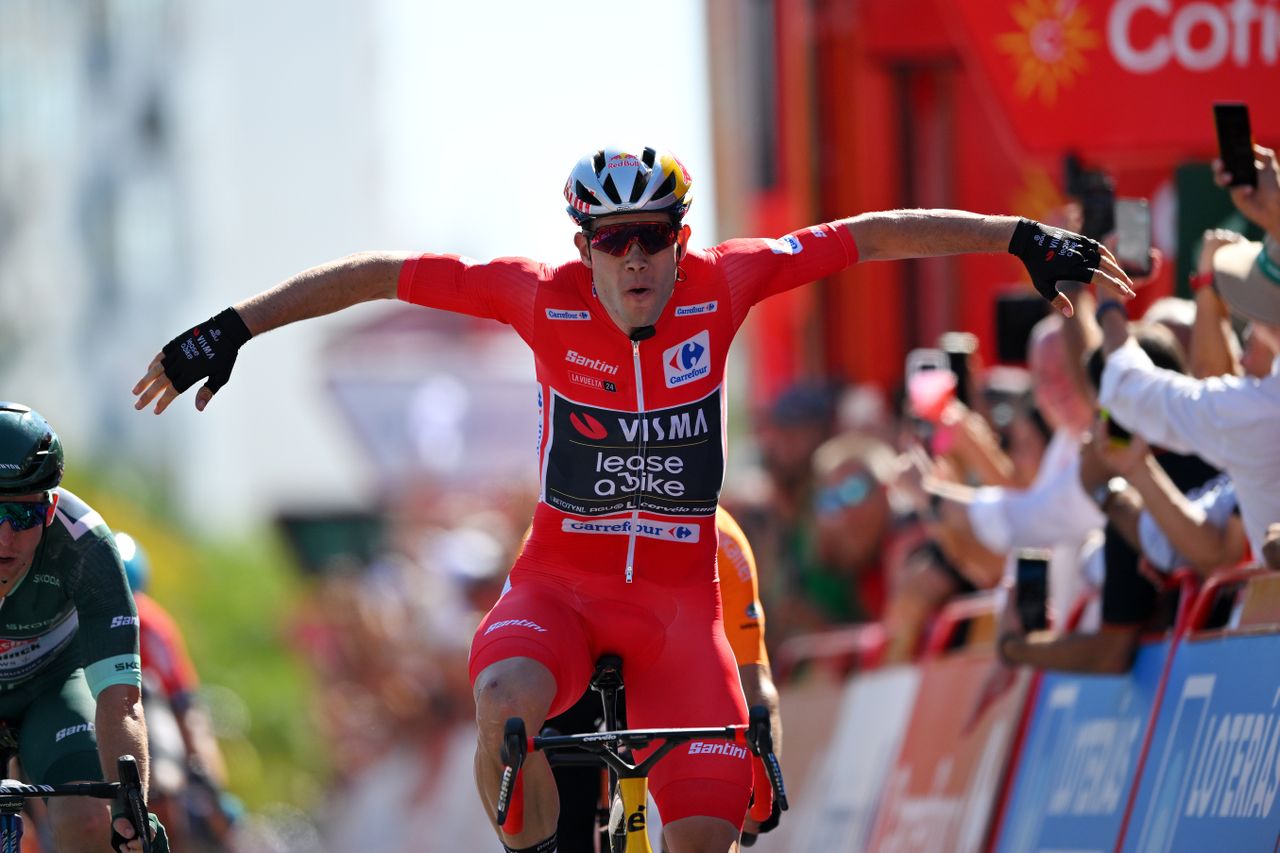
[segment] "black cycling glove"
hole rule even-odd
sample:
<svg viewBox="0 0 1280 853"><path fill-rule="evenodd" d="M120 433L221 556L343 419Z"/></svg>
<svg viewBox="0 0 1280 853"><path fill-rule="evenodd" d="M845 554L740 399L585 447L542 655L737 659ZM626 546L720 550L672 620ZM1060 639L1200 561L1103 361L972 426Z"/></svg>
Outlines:
<svg viewBox="0 0 1280 853"><path fill-rule="evenodd" d="M237 312L229 307L200 325L172 339L162 350L164 373L179 394L184 392L199 380L208 378L207 385L212 392L219 390L228 380L237 357L239 348L253 336Z"/></svg>
<svg viewBox="0 0 1280 853"><path fill-rule="evenodd" d="M1058 295L1057 282L1063 280L1089 283L1101 262L1101 245L1094 240L1066 230L1051 227L1022 217L1016 226L1007 251L1020 259L1030 274L1033 286L1045 300L1052 301Z"/></svg>
<svg viewBox="0 0 1280 853"><path fill-rule="evenodd" d="M151 850L155 853L170 853L166 831L163 825L154 813L148 813L149 830ZM115 830L114 825L115 819L125 816L124 814L112 814L113 822L111 840L111 851L121 851L126 843L136 836L127 838Z"/></svg>

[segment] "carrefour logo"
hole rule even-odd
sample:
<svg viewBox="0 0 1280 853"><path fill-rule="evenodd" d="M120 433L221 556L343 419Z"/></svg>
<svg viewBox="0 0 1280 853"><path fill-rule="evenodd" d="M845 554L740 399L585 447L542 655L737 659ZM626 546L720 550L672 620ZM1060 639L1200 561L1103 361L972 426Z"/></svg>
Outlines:
<svg viewBox="0 0 1280 853"><path fill-rule="evenodd" d="M673 314L678 317L693 316L716 312L718 308L718 301L713 300L708 302L692 305L677 306Z"/></svg>
<svg viewBox="0 0 1280 853"><path fill-rule="evenodd" d="M710 352L709 331L703 331L679 344L664 351L663 358L665 379L667 388L674 388L702 378L709 375L711 359Z"/></svg>
<svg viewBox="0 0 1280 853"><path fill-rule="evenodd" d="M766 238L765 242L767 243L774 254L778 254L797 255L803 251L803 245L797 237L789 234L777 239Z"/></svg>
<svg viewBox="0 0 1280 853"><path fill-rule="evenodd" d="M591 316L589 312L585 310L547 308L545 312L548 319L553 320L585 321L590 320Z"/></svg>

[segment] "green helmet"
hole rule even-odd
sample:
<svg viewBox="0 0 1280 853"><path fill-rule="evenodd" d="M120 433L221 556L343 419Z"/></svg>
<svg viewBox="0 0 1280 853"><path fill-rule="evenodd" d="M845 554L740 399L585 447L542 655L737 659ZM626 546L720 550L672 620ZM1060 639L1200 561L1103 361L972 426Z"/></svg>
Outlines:
<svg viewBox="0 0 1280 853"><path fill-rule="evenodd" d="M0 401L0 495L9 496L30 494L54 489L61 481L64 468L64 455L62 445L57 435L45 419L27 406L17 403Z"/></svg>

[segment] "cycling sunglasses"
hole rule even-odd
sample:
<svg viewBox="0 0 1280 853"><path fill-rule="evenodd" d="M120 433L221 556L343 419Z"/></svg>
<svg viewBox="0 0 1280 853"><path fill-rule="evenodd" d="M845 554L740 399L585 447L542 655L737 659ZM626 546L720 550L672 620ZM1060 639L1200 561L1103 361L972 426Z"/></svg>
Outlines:
<svg viewBox="0 0 1280 853"><path fill-rule="evenodd" d="M857 473L847 477L839 483L819 491L815 500L815 508L819 514L831 514L841 510L858 506L866 500L872 491L872 480L866 473Z"/></svg>
<svg viewBox="0 0 1280 853"><path fill-rule="evenodd" d="M0 527L7 520L14 531L21 532L26 531L44 523L49 505L48 503L2 502L0 506Z"/></svg>
<svg viewBox="0 0 1280 853"><path fill-rule="evenodd" d="M591 247L605 252L616 257L624 257L633 243L638 242L644 252L651 255L671 247L676 241L679 231L671 223L661 222L636 222L604 225L588 233Z"/></svg>

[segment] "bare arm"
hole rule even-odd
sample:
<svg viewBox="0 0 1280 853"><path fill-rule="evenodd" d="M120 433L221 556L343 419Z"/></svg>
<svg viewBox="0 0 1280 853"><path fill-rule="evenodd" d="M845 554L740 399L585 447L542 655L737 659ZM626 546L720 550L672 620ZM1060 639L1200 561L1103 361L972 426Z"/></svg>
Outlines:
<svg viewBox="0 0 1280 853"><path fill-rule="evenodd" d="M108 781L117 781L117 760L121 755L131 754L136 758L142 783L145 789L149 779L147 736L142 707L140 689L131 685L109 685L97 697L95 717L95 729L102 768Z"/></svg>
<svg viewBox="0 0 1280 853"><path fill-rule="evenodd" d="M1064 318L1062 326L1064 345L1066 349L1066 361L1072 380L1084 398L1092 403L1096 401L1096 391L1090 382L1085 369L1085 356L1102 343L1102 331L1095 317L1097 304L1093 293L1086 288L1069 288L1068 292L1075 304L1075 311L1071 317Z"/></svg>
<svg viewBox="0 0 1280 853"><path fill-rule="evenodd" d="M290 323L335 312L363 302L394 298L397 294L400 269L410 255L403 253L357 253L304 271L287 279L274 287L233 306L234 312L247 328L249 335L258 335ZM161 413L181 394L166 373L163 350L153 358L145 375L134 385L135 409L144 409L154 401L156 415ZM223 356L224 373L214 385L212 368L200 374L211 379L196 393L195 404L197 409L202 411L229 374L239 347L249 336L243 334L233 346L229 356ZM201 337L202 345L210 359L216 359L211 346ZM239 325L234 315L223 311L229 324ZM224 315L210 319L211 325ZM228 335L223 344L233 339Z"/></svg>
<svg viewBox="0 0 1280 853"><path fill-rule="evenodd" d="M1096 633L1075 633L1055 637L1041 633L1028 637L1002 636L999 640L1001 658L1012 664L1023 664L1041 669L1082 673L1096 673L1119 674L1131 669L1139 638L1139 626L1104 626Z"/></svg>
<svg viewBox="0 0 1280 853"><path fill-rule="evenodd" d="M218 787L226 787L228 777L225 762L208 718L201 707L192 702L179 712L175 711L175 718L185 745L188 759L196 763Z"/></svg>
<svg viewBox="0 0 1280 853"><path fill-rule="evenodd" d="M1228 311L1217 293L1210 287L1203 287L1195 293L1196 312L1192 328L1188 357L1190 374L1197 378L1228 375L1242 376L1243 369L1230 342L1232 333Z"/></svg>
<svg viewBox="0 0 1280 853"><path fill-rule="evenodd" d="M1147 510L1178 552L1186 557L1199 572L1207 573L1219 567L1237 562L1244 556L1244 541L1241 524L1227 524L1220 528L1209 522L1204 513L1182 494L1154 458L1148 455L1145 462L1127 475L1130 483L1142 494Z"/></svg>
<svg viewBox="0 0 1280 853"><path fill-rule="evenodd" d="M943 424L952 430L953 443L950 452L966 469L977 477L979 482L985 485L1023 487L1028 484L1016 482L1016 469L1011 459L1000 447L998 438L982 416L970 410L958 401L951 403L952 411L944 413Z"/></svg>
<svg viewBox="0 0 1280 853"><path fill-rule="evenodd" d="M1243 375L1243 370L1236 354L1232 349L1230 319L1226 306L1212 287L1202 286L1194 295L1196 309L1188 355L1190 374L1198 378L1227 375ZM1197 264L1197 275L1213 276L1213 256L1220 247L1244 240L1242 235L1228 230L1212 229L1205 232Z"/></svg>
<svg viewBox="0 0 1280 853"><path fill-rule="evenodd" d="M235 309L255 336L291 323L336 312L363 302L396 298L399 273L402 263L412 256L407 253L379 253L367 252L354 254L306 270L265 291L236 304Z"/></svg>
<svg viewBox="0 0 1280 853"><path fill-rule="evenodd" d="M143 790L149 790L149 758L146 727L143 713L140 688L130 685L116 684L105 687L97 696L95 714L95 733L98 744L99 758L106 781L118 781L117 761L120 756L131 755L135 757ZM141 851L141 845L128 818L121 817L113 821L116 831L133 839L126 847L131 851Z"/></svg>
<svg viewBox="0 0 1280 853"><path fill-rule="evenodd" d="M898 210L866 213L844 220L844 224L856 241L860 259L865 261L942 256L966 253L1006 252L1019 218L1010 216L989 216L964 211L940 209L936 210Z"/></svg>
<svg viewBox="0 0 1280 853"><path fill-rule="evenodd" d="M780 757L782 753L783 732L778 691L772 679L771 669L768 663L753 663L739 666L739 673L744 695L748 706L762 705L769 710L774 749L775 754Z"/></svg>

